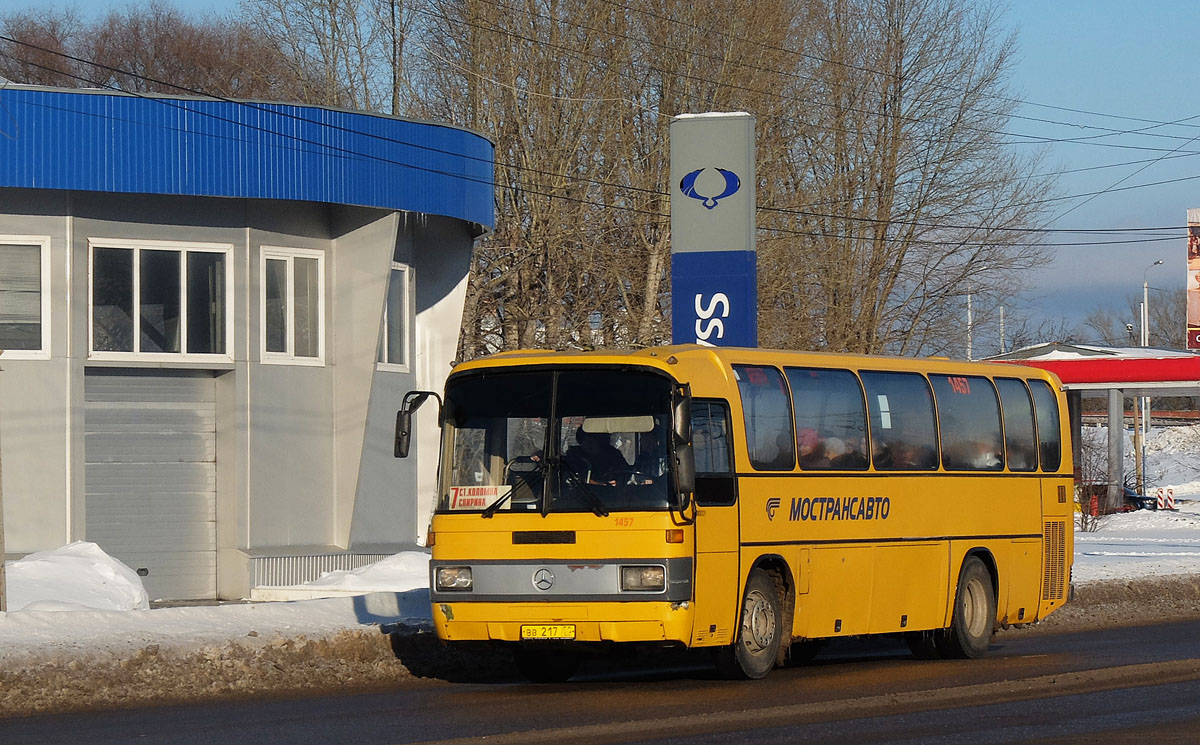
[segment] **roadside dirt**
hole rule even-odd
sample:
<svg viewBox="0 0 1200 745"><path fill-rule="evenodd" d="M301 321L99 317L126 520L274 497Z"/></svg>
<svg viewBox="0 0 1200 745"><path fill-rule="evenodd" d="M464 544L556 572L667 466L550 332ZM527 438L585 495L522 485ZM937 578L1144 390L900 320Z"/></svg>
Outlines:
<svg viewBox="0 0 1200 745"><path fill-rule="evenodd" d="M414 631L387 636L376 630L346 631L329 638L236 642L186 653L150 646L117 660L111 652L88 656L52 657L22 664L18 669L0 670L0 718L85 710L140 707L193 701L255 697L278 697L326 691L375 690L427 681L492 681L516 679L509 655L483 650L444 649L431 633ZM1200 618L1200 577L1185 576L1146 581L1098 583L1079 588L1073 601L1038 624L1001 631L1001 635L1045 634Z"/></svg>

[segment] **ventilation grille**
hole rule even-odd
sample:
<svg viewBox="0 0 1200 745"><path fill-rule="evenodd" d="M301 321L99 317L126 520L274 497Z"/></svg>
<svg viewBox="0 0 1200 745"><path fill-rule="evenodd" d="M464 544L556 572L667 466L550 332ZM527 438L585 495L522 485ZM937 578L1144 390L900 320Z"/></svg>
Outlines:
<svg viewBox="0 0 1200 745"><path fill-rule="evenodd" d="M250 587L289 586L311 581L330 571L358 569L387 557L392 554L321 554L257 557L250 558Z"/></svg>
<svg viewBox="0 0 1200 745"><path fill-rule="evenodd" d="M1062 600L1065 595L1065 567L1066 563L1065 550L1065 521L1051 521L1045 523L1044 548L1044 572L1042 594L1042 600Z"/></svg>

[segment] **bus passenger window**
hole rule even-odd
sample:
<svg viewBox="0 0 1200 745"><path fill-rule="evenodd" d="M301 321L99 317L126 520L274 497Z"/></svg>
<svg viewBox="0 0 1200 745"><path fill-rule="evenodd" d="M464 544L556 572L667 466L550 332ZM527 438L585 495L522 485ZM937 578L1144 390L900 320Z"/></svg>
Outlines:
<svg viewBox="0 0 1200 745"><path fill-rule="evenodd" d="M746 427L746 441L752 467L758 470L773 471L793 470L795 461L791 406L782 374L775 367L735 365L733 369L737 379Z"/></svg>
<svg viewBox="0 0 1200 745"><path fill-rule="evenodd" d="M995 383L1000 395L1003 413L1008 466L1011 471L1034 471L1037 466L1037 447L1034 422L1033 406L1028 391L1023 382L1017 379L997 378Z"/></svg>
<svg viewBox="0 0 1200 745"><path fill-rule="evenodd" d="M1037 425L1040 445L1042 471L1057 471L1061 463L1060 422L1057 397L1048 384L1040 380L1030 380L1029 383L1035 406Z"/></svg>
<svg viewBox="0 0 1200 745"><path fill-rule="evenodd" d="M850 370L833 370L809 368L787 368L785 372L792 391L799 463L802 469L829 470L862 470L867 468L866 414L862 389L857 377Z"/></svg>
<svg viewBox="0 0 1200 745"><path fill-rule="evenodd" d="M978 376L929 375L935 393L939 422L943 466L947 470L972 470L995 471L1004 469L1003 447L999 403L995 389L987 377Z"/></svg>
<svg viewBox="0 0 1200 745"><path fill-rule="evenodd" d="M873 463L876 469L889 471L906 470L936 470L938 466L938 455L933 398L925 378L918 373L886 372L863 372L860 376L866 392L869 411Z"/></svg>

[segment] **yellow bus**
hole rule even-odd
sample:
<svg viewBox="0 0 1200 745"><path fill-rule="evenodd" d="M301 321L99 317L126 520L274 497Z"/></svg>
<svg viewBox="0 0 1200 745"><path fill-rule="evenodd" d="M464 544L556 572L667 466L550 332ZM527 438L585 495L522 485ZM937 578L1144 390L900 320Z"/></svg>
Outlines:
<svg viewBox="0 0 1200 745"><path fill-rule="evenodd" d="M431 527L431 603L436 631L446 643L489 642L511 646L522 674L535 681L566 680L587 648L649 643L712 648L722 671L734 677L761 678L777 665L809 656L819 639L872 634L901 634L918 656L977 657L984 654L997 627L1038 621L1067 601L1071 570L1073 483L1065 398L1057 378L1038 369L984 363L684 345L625 352L512 352L461 364L448 379L439 418L443 429L438 494ZM396 455L407 455L412 411L432 393L411 391L397 417Z"/></svg>

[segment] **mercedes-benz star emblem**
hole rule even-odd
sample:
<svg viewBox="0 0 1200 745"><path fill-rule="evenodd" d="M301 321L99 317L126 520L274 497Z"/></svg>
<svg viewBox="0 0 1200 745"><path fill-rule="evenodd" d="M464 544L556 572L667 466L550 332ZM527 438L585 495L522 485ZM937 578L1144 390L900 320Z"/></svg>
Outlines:
<svg viewBox="0 0 1200 745"><path fill-rule="evenodd" d="M553 587L555 578L553 572L548 568L543 567L537 570L534 574L532 580L534 585L538 590L545 591Z"/></svg>

